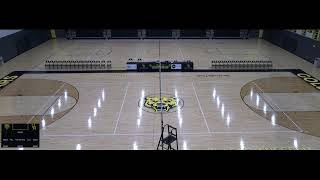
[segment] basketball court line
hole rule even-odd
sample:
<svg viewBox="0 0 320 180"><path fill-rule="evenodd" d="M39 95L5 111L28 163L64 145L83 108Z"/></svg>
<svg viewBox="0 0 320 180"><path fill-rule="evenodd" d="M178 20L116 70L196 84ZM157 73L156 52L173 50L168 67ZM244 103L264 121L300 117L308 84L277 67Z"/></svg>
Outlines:
<svg viewBox="0 0 320 180"><path fill-rule="evenodd" d="M49 103L51 102L52 97L56 97L55 96L51 96L47 102L48 103L46 103L39 109L37 113L32 116L28 121L27 124L29 124L29 122L33 120L35 116L39 114L44 107ZM46 113L50 108L51 107L52 107L54 103L55 105L55 103L57 99L55 100L54 100L52 104L46 109L45 110L43 114L42 115L42 116L46 114ZM59 95L58 99L60 97Z"/></svg>
<svg viewBox="0 0 320 180"><path fill-rule="evenodd" d="M44 57L40 63L31 67L31 69L41 69L41 67L43 67L46 60L53 56L52 54L54 53L52 53Z"/></svg>
<svg viewBox="0 0 320 180"><path fill-rule="evenodd" d="M73 71L67 70L52 70L48 71L38 70L34 70L12 71L11 73L33 74L69 74L88 73L114 73L133 74L142 74L140 72L134 71L134 72L123 69L119 69L115 70L71 70ZM286 72L293 73L295 76L294 71L301 71L301 73L306 73L300 69L273 69L260 71L255 70L251 70L245 71L237 70L229 71L223 70L203 69L193 69L195 70L183 72L185 71L178 72L183 74L188 73L200 73L198 72L205 73L227 73L238 72L249 73L253 72L254 73L273 72ZM150 71L152 72L144 71L146 72L142 72L143 73L148 74L157 73L152 71Z"/></svg>
<svg viewBox="0 0 320 180"><path fill-rule="evenodd" d="M144 52L144 48L143 44L137 44L138 53L140 57L142 60L143 61L144 61L144 57L146 57L146 54Z"/></svg>
<svg viewBox="0 0 320 180"><path fill-rule="evenodd" d="M218 55L224 55L222 51L221 52L220 48L217 47L216 49L220 54Z"/></svg>
<svg viewBox="0 0 320 180"><path fill-rule="evenodd" d="M33 74L31 73L34 71L22 71L20 72L24 72L28 74L29 73ZM42 74L46 72L35 71L35 73L39 73ZM193 86L196 96L197 97L197 94L195 90L194 85ZM259 86L258 88L261 90L261 89ZM202 109L201 105L200 108L201 109ZM289 117L287 118L289 118L292 119ZM61 73L60 71L59 73ZM141 81L141 83L142 83L142 82ZM197 99L197 100L198 100L199 99ZM199 104L199 101L198 102ZM203 114L203 111L202 112ZM205 118L205 117L204 116L204 118ZM292 121L293 120L291 120L291 121ZM206 121L205 120L205 122L206 122ZM293 123L294 123L294 122L293 121ZM206 125L207 125L207 124L206 123ZM207 128L208 128L208 127L207 126ZM300 129L301 129L301 128L300 127Z"/></svg>
<svg viewBox="0 0 320 180"><path fill-rule="evenodd" d="M136 55L135 59L137 60L138 59L138 55L140 55L140 47L138 47L138 44L135 48L135 57Z"/></svg>
<svg viewBox="0 0 320 180"><path fill-rule="evenodd" d="M303 132L303 129L298 126L286 113L282 111L282 112L294 125L298 128L300 132ZM275 111L271 105L265 100L264 95L262 95L260 94L266 103L272 108L274 112L278 112L276 111ZM276 103L271 100L272 104L273 103L280 111L281 109ZM254 81L253 84L255 84L256 87L259 88L262 93L264 93L264 92Z"/></svg>
<svg viewBox="0 0 320 180"><path fill-rule="evenodd" d="M115 82L70 82L74 85L98 85L96 86L101 85L101 86L106 85L117 85L122 84L120 85L125 84L127 83L120 81L122 82L117 82L113 81ZM140 82L136 82L134 83L138 83Z"/></svg>
<svg viewBox="0 0 320 180"><path fill-rule="evenodd" d="M228 131L230 132L226 131L221 131L219 132L220 131L211 132L211 134L259 134L274 133L297 133L296 131L292 130L285 130L281 131Z"/></svg>
<svg viewBox="0 0 320 180"><path fill-rule="evenodd" d="M45 105L41 107L43 108L39 108L41 109L34 115L33 116L27 123L28 125L30 121L32 121L33 118L40 113L41 110L46 106L49 101L50 104L50 100L54 97L55 97L58 92L65 86L65 83L63 83L60 87L54 94L51 98L49 98L48 102L44 104ZM58 98L56 98L52 104L47 108L43 114L44 116L48 110L54 105L57 100L57 99L61 97L62 96L58 96Z"/></svg>
<svg viewBox="0 0 320 180"><path fill-rule="evenodd" d="M195 89L194 85L194 81L192 81L192 84L194 92L196 96L197 101L201 112L206 125L208 132L209 134L210 132L210 130L208 126L207 121L203 112L200 102L198 98L198 96Z"/></svg>
<svg viewBox="0 0 320 180"><path fill-rule="evenodd" d="M180 47L176 42L176 47L177 45L180 53L180 56L183 62L185 60L182 52Z"/></svg>
<svg viewBox="0 0 320 180"><path fill-rule="evenodd" d="M45 134L42 136L47 137L81 137L100 136L148 136L161 135L161 133L119 133L115 134L111 133L95 133L91 134ZM289 130L286 130L282 131L236 131L232 132L224 131L218 131L207 133L209 132L191 133L179 133L178 136L184 135L201 136L207 135L210 136L216 134L259 134L278 133L297 133L297 131Z"/></svg>
<svg viewBox="0 0 320 180"><path fill-rule="evenodd" d="M267 96L261 94L261 95L263 98L264 99L265 99L272 103L272 104L267 103L271 108L274 112L277 112L282 110L278 108L280 107L278 106L277 106L275 102L272 101L271 97ZM279 110L277 111L273 108L277 108ZM275 104L276 107L274 107Z"/></svg>
<svg viewBox="0 0 320 180"><path fill-rule="evenodd" d="M119 122L123 107L127 94L129 83L128 81L127 83L126 89L125 93L122 103L119 113L116 125L114 131L113 135L114 134L115 134L117 127Z"/></svg>

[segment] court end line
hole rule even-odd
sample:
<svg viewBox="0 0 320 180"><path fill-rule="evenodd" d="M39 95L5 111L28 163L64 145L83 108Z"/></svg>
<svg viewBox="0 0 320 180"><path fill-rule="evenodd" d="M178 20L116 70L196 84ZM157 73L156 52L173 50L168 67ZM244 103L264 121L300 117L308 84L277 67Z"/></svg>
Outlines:
<svg viewBox="0 0 320 180"><path fill-rule="evenodd" d="M102 136L146 136L161 135L161 133L124 133L120 134L106 133L94 133L92 134L44 134L43 137L83 137ZM193 136L210 136L213 134L259 134L278 133L298 133L295 131L291 130L289 131L253 131L249 132L239 131L230 132L226 131L219 131L208 133L209 132L205 132L185 133L181 133L178 135L182 135L184 136L188 135Z"/></svg>
<svg viewBox="0 0 320 180"><path fill-rule="evenodd" d="M119 122L123 107L127 94L129 83L129 81L127 84L125 93L122 103L119 113L117 121L113 134L115 134L117 127Z"/></svg>
<svg viewBox="0 0 320 180"><path fill-rule="evenodd" d="M203 112L199 99L194 86L194 82L192 80L192 85L194 92L196 96L197 101L201 112L206 125L208 132L209 133L211 133L207 123L207 121Z"/></svg>

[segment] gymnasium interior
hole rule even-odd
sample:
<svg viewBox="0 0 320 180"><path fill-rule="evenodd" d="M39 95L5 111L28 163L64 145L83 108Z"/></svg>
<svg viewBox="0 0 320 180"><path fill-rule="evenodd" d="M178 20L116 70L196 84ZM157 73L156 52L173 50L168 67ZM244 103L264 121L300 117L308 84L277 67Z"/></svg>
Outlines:
<svg viewBox="0 0 320 180"><path fill-rule="evenodd" d="M1 150L316 150L320 148L320 29L194 29L0 29L0 98Z"/></svg>

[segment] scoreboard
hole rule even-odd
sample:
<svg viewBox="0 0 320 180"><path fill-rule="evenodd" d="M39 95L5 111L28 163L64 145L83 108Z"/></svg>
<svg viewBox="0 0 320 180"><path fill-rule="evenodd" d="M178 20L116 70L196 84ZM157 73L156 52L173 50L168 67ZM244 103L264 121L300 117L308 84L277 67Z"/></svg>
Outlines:
<svg viewBox="0 0 320 180"><path fill-rule="evenodd" d="M165 72L178 71L192 71L193 69L193 62L189 61L180 62L176 61L172 62L168 61L163 61L165 62L161 62L161 71ZM158 62L127 62L127 70L129 71L148 72L155 72L159 71L160 63Z"/></svg>
<svg viewBox="0 0 320 180"><path fill-rule="evenodd" d="M39 124L1 124L1 147L39 147Z"/></svg>

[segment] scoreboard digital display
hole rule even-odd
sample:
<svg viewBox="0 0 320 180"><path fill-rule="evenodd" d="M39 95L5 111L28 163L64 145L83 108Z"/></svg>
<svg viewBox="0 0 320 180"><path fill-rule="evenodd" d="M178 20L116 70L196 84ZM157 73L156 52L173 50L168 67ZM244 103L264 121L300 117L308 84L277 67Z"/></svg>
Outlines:
<svg viewBox="0 0 320 180"><path fill-rule="evenodd" d="M39 147L39 124L1 124L1 146L2 148L11 147Z"/></svg>

